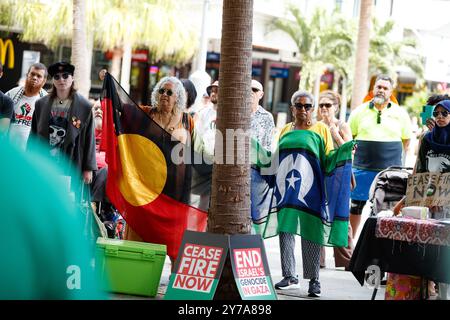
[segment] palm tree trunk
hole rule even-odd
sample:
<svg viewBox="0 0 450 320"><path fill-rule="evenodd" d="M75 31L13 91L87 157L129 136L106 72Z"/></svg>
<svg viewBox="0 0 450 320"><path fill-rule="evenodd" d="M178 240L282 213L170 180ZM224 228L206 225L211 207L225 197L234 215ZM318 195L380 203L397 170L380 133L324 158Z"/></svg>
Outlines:
<svg viewBox="0 0 450 320"><path fill-rule="evenodd" d="M208 221L208 231L221 234L249 234L251 229L250 216L250 175L249 152L249 140L245 138L242 144L233 137L227 137L227 129L233 132L240 129L247 132L250 124L251 104L251 77L252 55L253 0L228 0L223 2L223 16L220 71L219 76L219 102L217 120L217 128L219 132L216 136L216 155L226 155L223 165L218 160L214 165L212 181L211 203ZM215 295L215 299L240 299L231 270L231 264L227 263ZM236 141L232 149L227 146L232 140ZM221 137L220 132L224 137L222 144Z"/></svg>
<svg viewBox="0 0 450 320"><path fill-rule="evenodd" d="M342 88L341 99L340 114L339 119L342 121L346 121L347 105L347 80L343 75L342 82Z"/></svg>
<svg viewBox="0 0 450 320"><path fill-rule="evenodd" d="M90 66L87 65L88 57L86 25L86 18L87 14L86 5L86 0L73 0L73 26L72 49L72 62L75 67L74 80L79 93L88 99L90 88Z"/></svg>
<svg viewBox="0 0 450 320"><path fill-rule="evenodd" d="M321 80L321 71L316 72L316 74L315 74L315 83L314 83L314 100L315 100L315 104L316 105L313 112L313 118L317 119L318 118L318 103L319 103L319 95L320 95L320 80ZM318 120L321 120L321 119L318 119Z"/></svg>
<svg viewBox="0 0 450 320"><path fill-rule="evenodd" d="M359 27L357 44L354 77L353 84L353 91L351 105L352 110L362 103L364 98L367 93L368 77L369 54L371 19L371 15L373 0L361 0L361 5L359 23Z"/></svg>

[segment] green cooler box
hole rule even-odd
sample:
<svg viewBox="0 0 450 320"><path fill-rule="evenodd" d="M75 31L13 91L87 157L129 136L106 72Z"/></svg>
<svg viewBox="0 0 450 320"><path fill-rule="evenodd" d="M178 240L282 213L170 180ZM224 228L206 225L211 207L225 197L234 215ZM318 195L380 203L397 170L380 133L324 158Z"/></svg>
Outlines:
<svg viewBox="0 0 450 320"><path fill-rule="evenodd" d="M166 256L166 246L162 245L142 242L123 240L100 238L97 239L97 255L96 262L102 278L102 283L108 284L106 289L112 292L136 295L151 296L156 296Z"/></svg>

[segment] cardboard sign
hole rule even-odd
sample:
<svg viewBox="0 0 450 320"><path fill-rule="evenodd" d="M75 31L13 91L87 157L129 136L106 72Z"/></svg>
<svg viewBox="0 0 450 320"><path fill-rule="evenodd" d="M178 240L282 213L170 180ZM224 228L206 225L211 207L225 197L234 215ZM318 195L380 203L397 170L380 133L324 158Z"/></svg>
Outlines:
<svg viewBox="0 0 450 320"><path fill-rule="evenodd" d="M211 300L214 296L228 252L228 236L202 232L194 232L186 230L184 234L183 240L175 265L175 271L171 275L169 283L164 299L169 300Z"/></svg>
<svg viewBox="0 0 450 320"><path fill-rule="evenodd" d="M241 296L242 300L276 300L277 298L273 285L263 242L261 235L234 235L230 237L230 254L235 280Z"/></svg>
<svg viewBox="0 0 450 320"><path fill-rule="evenodd" d="M405 206L420 206L424 207L439 206L446 206L450 205L450 173L418 173L408 177Z"/></svg>

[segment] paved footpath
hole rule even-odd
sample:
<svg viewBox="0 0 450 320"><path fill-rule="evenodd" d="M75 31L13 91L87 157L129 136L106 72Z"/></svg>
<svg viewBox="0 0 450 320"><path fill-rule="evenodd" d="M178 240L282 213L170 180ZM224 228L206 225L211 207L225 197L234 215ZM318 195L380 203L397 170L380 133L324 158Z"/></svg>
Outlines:
<svg viewBox="0 0 450 320"><path fill-rule="evenodd" d="M302 271L301 252L300 238L296 235L296 247L295 251L296 257L296 266L297 272L300 276L300 289L284 290L277 290L278 299L283 300L370 300L374 291L364 286L361 286L351 272L345 272L343 268L334 268L333 248L326 248L326 268L320 270L320 278L322 293L321 298L311 298L307 296L308 284L309 281L301 278ZM282 279L280 260L279 241L277 236L264 241L272 279L274 284ZM170 269L170 259L166 257L157 297L153 298L133 296L117 294L113 294L111 298L120 300L133 299L163 299L169 281ZM411 150L406 159L406 166L414 166L415 158L413 151L418 141L413 141L411 145ZM370 212L369 206L366 206L363 211L361 224L354 245L356 245L359 234ZM377 293L376 300L384 300L385 286L381 286Z"/></svg>
<svg viewBox="0 0 450 320"><path fill-rule="evenodd" d="M301 279L302 269L301 252L300 237L296 236L296 246L295 250L296 256L296 267L300 282L300 289L284 290L277 290L278 300L314 300L318 299L323 300L370 300L372 296L373 290L359 284L351 272L347 272L342 268L334 268L333 248L326 248L326 268L320 270L320 279L322 290L322 294L320 298L311 298L307 296L308 282L310 280ZM279 241L277 236L264 241L272 279L274 284L282 279L280 260ZM164 265L159 288L158 289L158 295L154 298L142 297L118 294L113 294L112 299L126 300L129 299L142 299L146 300L151 299L163 299L169 281L170 269L170 259L167 257ZM385 287L383 285L377 292L376 300L384 300ZM369 213L369 209L367 206L364 210L361 228Z"/></svg>

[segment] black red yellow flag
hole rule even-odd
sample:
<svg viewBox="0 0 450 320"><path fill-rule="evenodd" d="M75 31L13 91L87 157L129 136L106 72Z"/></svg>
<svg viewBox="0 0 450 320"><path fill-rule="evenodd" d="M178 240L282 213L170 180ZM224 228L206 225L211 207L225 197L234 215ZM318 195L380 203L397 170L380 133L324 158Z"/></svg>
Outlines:
<svg viewBox="0 0 450 320"><path fill-rule="evenodd" d="M144 241L159 244L166 244L168 255L175 260L185 230L202 231L206 229L207 216L205 212L189 205L192 165L183 161L173 161L173 154L180 153L180 143L162 128L137 106L112 76L107 73L104 80L102 96L102 107L104 111L101 149L106 150L106 161L108 165L108 174L106 192L109 199L120 212L130 226Z"/></svg>

